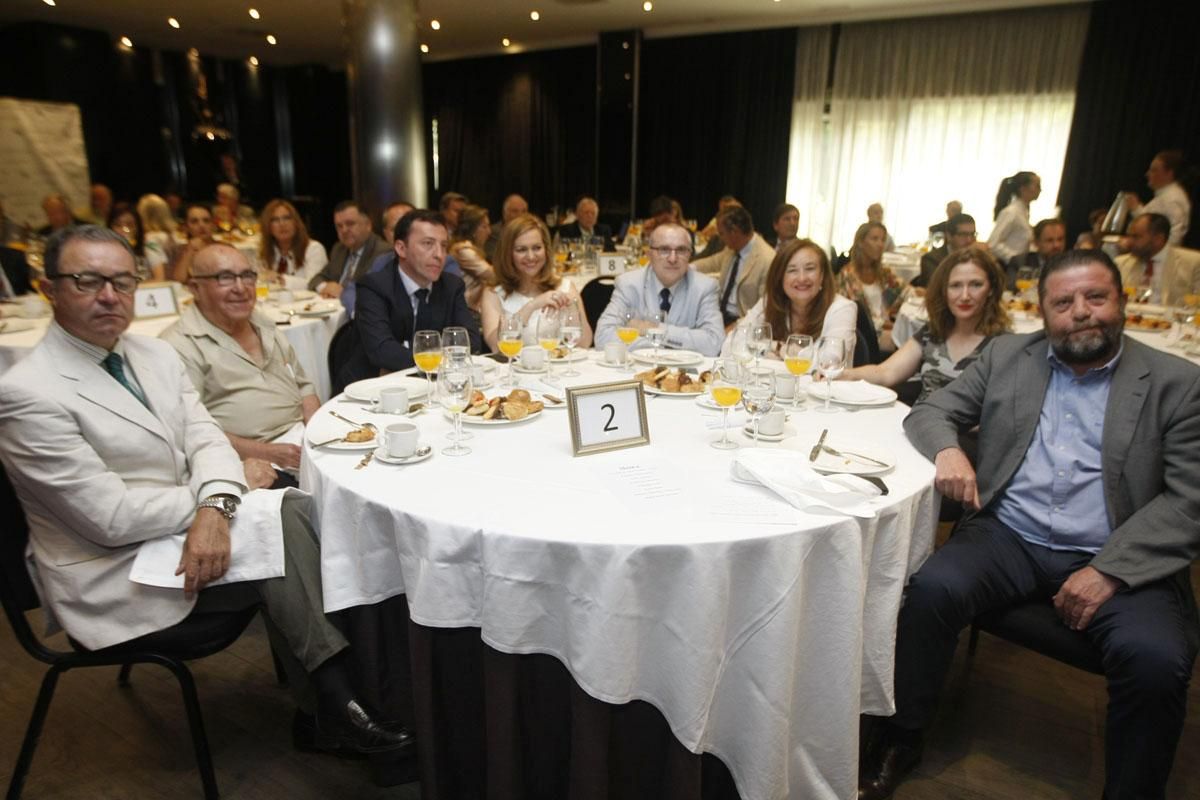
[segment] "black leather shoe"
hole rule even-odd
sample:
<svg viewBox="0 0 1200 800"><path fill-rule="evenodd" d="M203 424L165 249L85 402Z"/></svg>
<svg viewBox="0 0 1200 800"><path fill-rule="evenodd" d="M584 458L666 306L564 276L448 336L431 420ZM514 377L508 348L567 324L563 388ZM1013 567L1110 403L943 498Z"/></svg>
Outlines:
<svg viewBox="0 0 1200 800"><path fill-rule="evenodd" d="M356 701L352 700L335 714L318 714L311 729L311 740L307 735L300 714L293 726L294 741L298 749L323 752L343 756L359 756L368 754L413 751L416 745L415 736L407 729L400 726L386 726L376 722Z"/></svg>
<svg viewBox="0 0 1200 800"><path fill-rule="evenodd" d="M914 744L902 743L893 740L884 742L878 750L875 762L863 771L858 790L858 800L886 800L891 797L898 786L921 761L923 746L919 743Z"/></svg>

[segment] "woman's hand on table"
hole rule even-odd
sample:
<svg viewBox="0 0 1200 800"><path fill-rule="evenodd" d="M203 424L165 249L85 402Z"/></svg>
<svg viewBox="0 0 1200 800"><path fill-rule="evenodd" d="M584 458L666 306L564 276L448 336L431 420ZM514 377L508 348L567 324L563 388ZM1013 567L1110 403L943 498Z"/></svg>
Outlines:
<svg viewBox="0 0 1200 800"><path fill-rule="evenodd" d="M546 291L536 297L533 301L538 309L550 307L557 309L561 309L568 306L573 302L573 297L568 293L556 289Z"/></svg>

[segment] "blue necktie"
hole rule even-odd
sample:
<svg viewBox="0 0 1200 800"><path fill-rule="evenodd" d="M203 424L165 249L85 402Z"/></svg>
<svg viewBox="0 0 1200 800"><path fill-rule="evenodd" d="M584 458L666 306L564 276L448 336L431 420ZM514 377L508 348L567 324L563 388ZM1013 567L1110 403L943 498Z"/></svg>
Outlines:
<svg viewBox="0 0 1200 800"><path fill-rule="evenodd" d="M110 352L100 363L111 376L137 398L142 405L149 409L148 402L142 393L128 379L125 373L121 355L115 352Z"/></svg>
<svg viewBox="0 0 1200 800"><path fill-rule="evenodd" d="M660 292L660 309L664 314L669 313L671 307L670 290L664 287Z"/></svg>

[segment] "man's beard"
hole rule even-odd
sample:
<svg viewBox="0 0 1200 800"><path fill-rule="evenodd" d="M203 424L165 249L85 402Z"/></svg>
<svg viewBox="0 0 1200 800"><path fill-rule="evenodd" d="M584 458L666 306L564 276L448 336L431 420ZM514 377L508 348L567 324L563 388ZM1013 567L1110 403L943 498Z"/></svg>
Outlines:
<svg viewBox="0 0 1200 800"><path fill-rule="evenodd" d="M1114 356L1117 352L1124 324L1124 315L1108 325L1099 325L1094 322L1079 328L1074 327L1067 333L1050 336L1050 342L1056 356L1064 363L1070 364L1091 363ZM1080 331L1087 331L1086 335L1070 336Z"/></svg>

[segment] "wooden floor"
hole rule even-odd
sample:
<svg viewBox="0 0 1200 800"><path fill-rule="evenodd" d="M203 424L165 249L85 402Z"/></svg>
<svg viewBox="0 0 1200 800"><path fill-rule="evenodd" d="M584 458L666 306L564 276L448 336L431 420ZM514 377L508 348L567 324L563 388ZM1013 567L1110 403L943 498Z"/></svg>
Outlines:
<svg viewBox="0 0 1200 800"><path fill-rule="evenodd" d="M1007 798L1100 798L1103 776L1102 732L1106 699L1103 681L983 634L975 658L968 664L962 640L939 717L928 740L924 764L896 794L897 800ZM116 669L93 669L68 673L62 678L26 787L26 798L146 799L200 798L201 793L175 682L165 670L139 665L128 690L116 687ZM421 797L417 783L383 790L373 785L367 764L294 752L290 743L291 700L275 683L265 632L258 621L230 650L196 664L195 671L223 797L231 799L383 798L409 800ZM8 624L0 622L0 785L7 785L43 670L15 642ZM1190 714L1177 757L1168 798L1200 798L1200 672L1196 670L1190 690ZM1193 579L1200 586L1200 568Z"/></svg>

